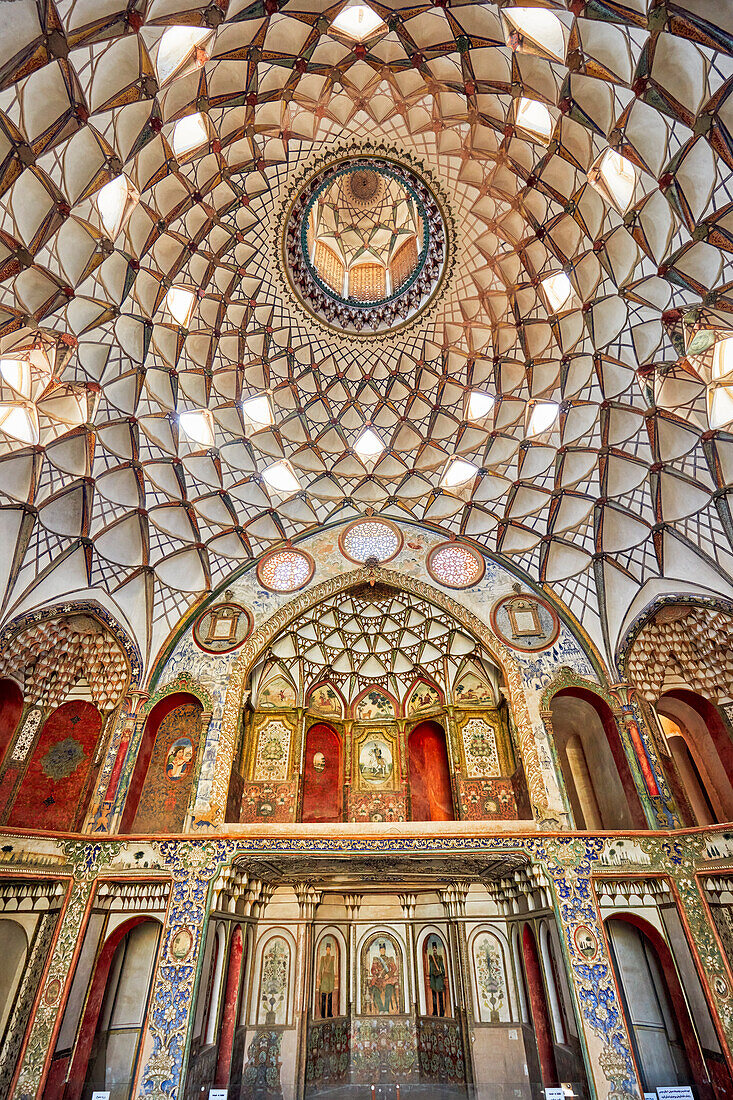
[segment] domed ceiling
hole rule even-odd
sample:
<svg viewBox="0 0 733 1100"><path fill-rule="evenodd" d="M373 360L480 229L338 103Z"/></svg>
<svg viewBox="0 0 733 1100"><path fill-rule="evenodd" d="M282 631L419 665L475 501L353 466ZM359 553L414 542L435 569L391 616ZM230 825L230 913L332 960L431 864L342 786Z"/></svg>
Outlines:
<svg viewBox="0 0 733 1100"><path fill-rule="evenodd" d="M440 0L435 4L334 4L235 0L180 7L175 0L97 4L4 3L0 77L0 479L4 620L57 599L95 594L129 626L149 661L187 608L242 563L319 526L373 513L425 523L505 555L564 600L608 656L639 592L694 587L730 593L732 528L728 499L733 452L725 374L704 358L730 313L733 133L731 27L714 27L726 6L611 0L524 6ZM279 242L282 214L304 176L346 150L410 163L440 190L456 248L449 277L413 326L359 341L309 321L282 278Z"/></svg>

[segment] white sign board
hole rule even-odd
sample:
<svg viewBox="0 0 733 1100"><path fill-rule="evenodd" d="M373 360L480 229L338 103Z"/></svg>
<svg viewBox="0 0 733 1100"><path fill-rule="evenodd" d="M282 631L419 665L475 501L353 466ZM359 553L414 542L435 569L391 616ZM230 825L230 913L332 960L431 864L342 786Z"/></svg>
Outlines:
<svg viewBox="0 0 733 1100"><path fill-rule="evenodd" d="M692 1089L688 1086L670 1086L668 1087L658 1087L656 1091L660 1100L694 1100Z"/></svg>
<svg viewBox="0 0 733 1100"><path fill-rule="evenodd" d="M228 1088L211 1088L209 1091L209 1100L228 1100Z"/></svg>
<svg viewBox="0 0 733 1100"><path fill-rule="evenodd" d="M552 1087L544 1090L546 1100L565 1100L565 1090L561 1087Z"/></svg>
<svg viewBox="0 0 733 1100"><path fill-rule="evenodd" d="M656 1092L650 1092L652 1093L645 1092L644 1095L644 1100L657 1100L657 1097Z"/></svg>
<svg viewBox="0 0 733 1100"><path fill-rule="evenodd" d="M91 1100L110 1100L110 1091L94 1091L91 1096Z"/></svg>

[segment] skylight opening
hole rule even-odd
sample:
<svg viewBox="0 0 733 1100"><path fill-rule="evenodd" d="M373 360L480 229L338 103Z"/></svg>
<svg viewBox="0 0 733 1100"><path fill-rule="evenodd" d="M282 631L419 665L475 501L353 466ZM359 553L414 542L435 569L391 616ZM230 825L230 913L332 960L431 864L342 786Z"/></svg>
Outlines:
<svg viewBox="0 0 733 1100"><path fill-rule="evenodd" d="M355 443L353 449L360 459L365 460L375 460L385 451L385 446L377 433L369 427L366 427Z"/></svg>
<svg viewBox="0 0 733 1100"><path fill-rule="evenodd" d="M139 193L129 180L126 175L122 174L103 186L97 194L95 199L98 212L104 229L110 239L115 239L126 223L139 200Z"/></svg>
<svg viewBox="0 0 733 1100"><path fill-rule="evenodd" d="M175 322L183 328L187 328L191 320L195 303L195 293L181 286L172 286L167 292L165 303L166 308Z"/></svg>
<svg viewBox="0 0 733 1100"><path fill-rule="evenodd" d="M545 105L537 101L522 97L517 102L515 114L515 124L519 129L545 144L549 142L554 126L551 114Z"/></svg>
<svg viewBox="0 0 733 1100"><path fill-rule="evenodd" d="M262 477L270 488L281 494L291 494L300 491L300 483L290 463L286 460L281 460L269 466L262 471Z"/></svg>
<svg viewBox="0 0 733 1100"><path fill-rule="evenodd" d="M563 25L553 13L544 8L504 8L502 13L508 22L507 45L516 50L531 52L539 50L561 62L565 60L566 49Z"/></svg>
<svg viewBox="0 0 733 1100"><path fill-rule="evenodd" d="M200 68L208 58L208 53L204 47L204 43L211 35L211 29L192 26L171 26L164 33L159 43L156 61L156 69L159 86L176 76L190 61L194 68Z"/></svg>
<svg viewBox="0 0 733 1100"><path fill-rule="evenodd" d="M544 278L540 285L548 307L551 313L558 313L565 309L573 308L574 301L574 293L572 284L566 272L561 271Z"/></svg>
<svg viewBox="0 0 733 1100"><path fill-rule="evenodd" d="M39 430L38 417L35 408L12 402L2 402L0 406L0 431L14 440L26 445L37 445L39 441Z"/></svg>
<svg viewBox="0 0 733 1100"><path fill-rule="evenodd" d="M175 156L179 157L207 144L209 140L209 136L206 122L202 113L198 112L181 119L175 124L172 135L172 146Z"/></svg>
<svg viewBox="0 0 733 1100"><path fill-rule="evenodd" d="M191 441L205 447L211 447L214 442L214 432L211 414L208 410L193 410L181 412L178 418L180 427L186 437Z"/></svg>
<svg viewBox="0 0 733 1100"><path fill-rule="evenodd" d="M550 401L546 402L536 402L531 406L527 420L526 433L526 438L532 438L542 435L553 427L559 415L560 406L557 402Z"/></svg>
<svg viewBox="0 0 733 1100"><path fill-rule="evenodd" d="M272 425L274 420L271 402L268 395L259 395L246 400L242 404L242 411L247 430L254 433Z"/></svg>
<svg viewBox="0 0 733 1100"><path fill-rule="evenodd" d="M28 360L9 359L0 359L0 375L5 383L20 396L26 400L31 400L31 376L30 365Z"/></svg>
<svg viewBox="0 0 733 1100"><path fill-rule="evenodd" d="M466 485L474 479L478 471L478 467L471 462L458 458L453 458L449 462L444 471L440 484L442 488L449 490L458 488Z"/></svg>
<svg viewBox="0 0 733 1100"><path fill-rule="evenodd" d="M363 42L378 30L384 28L384 23L380 16L370 7L366 4L357 2L346 5L330 24L333 29L358 42Z"/></svg>
<svg viewBox="0 0 733 1100"><path fill-rule="evenodd" d="M588 173L589 182L601 195L615 207L620 214L624 214L631 204L638 179L637 170L629 159L608 147Z"/></svg>
<svg viewBox="0 0 733 1100"><path fill-rule="evenodd" d="M483 391L476 390L471 392L468 396L466 411L466 419L475 421L480 420L490 415L493 410L495 403L495 399L493 395Z"/></svg>

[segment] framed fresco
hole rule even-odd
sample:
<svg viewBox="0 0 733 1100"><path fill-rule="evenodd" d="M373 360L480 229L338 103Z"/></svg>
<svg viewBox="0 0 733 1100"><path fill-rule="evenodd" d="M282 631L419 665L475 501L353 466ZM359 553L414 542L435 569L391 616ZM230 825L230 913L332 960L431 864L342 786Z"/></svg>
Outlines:
<svg viewBox="0 0 733 1100"><path fill-rule="evenodd" d="M334 934L329 932L322 936L317 945L314 975L315 998L314 1005L314 1019L329 1019L340 1016L341 963L340 946Z"/></svg>
<svg viewBox="0 0 733 1100"><path fill-rule="evenodd" d="M448 967L448 954L442 937L434 932L430 932L423 938L422 951L422 965L425 999L425 1015L440 1017L452 1016Z"/></svg>
<svg viewBox="0 0 733 1100"><path fill-rule="evenodd" d="M407 697L405 705L405 714L408 718L431 712L442 707L442 698L437 687L428 681L419 680L412 688Z"/></svg>
<svg viewBox="0 0 733 1100"><path fill-rule="evenodd" d="M361 790L372 790L394 789L397 785L397 745L396 738L380 729L374 729L364 732L358 740L354 754L356 787Z"/></svg>
<svg viewBox="0 0 733 1100"><path fill-rule="evenodd" d="M359 721L373 721L379 719L389 719L395 717L396 711L394 703L384 692L375 688L364 692L355 702L353 710L353 717Z"/></svg>
<svg viewBox="0 0 733 1100"><path fill-rule="evenodd" d="M219 654L231 652L241 646L251 631L253 620L248 610L241 605L230 601L224 601L204 610L194 623L193 630L194 639L199 648L205 652Z"/></svg>
<svg viewBox="0 0 733 1100"><path fill-rule="evenodd" d="M308 709L315 712L321 716L342 719L344 711L342 698L332 685L328 683L316 684L308 693L307 700Z"/></svg>
<svg viewBox="0 0 733 1100"><path fill-rule="evenodd" d="M252 779L257 782L282 781L288 778L290 754L293 730L277 717L263 721L257 731L256 751Z"/></svg>
<svg viewBox="0 0 733 1100"><path fill-rule="evenodd" d="M548 603L531 593L518 591L514 595L503 597L492 608L490 617L492 628L499 639L511 648L524 652L536 652L549 648L558 638L560 627L560 621L554 610Z"/></svg>
<svg viewBox="0 0 733 1100"><path fill-rule="evenodd" d="M368 937L361 950L361 1014L369 1016L391 1016L403 1014L404 1002L402 952L395 938L388 934L381 932Z"/></svg>
<svg viewBox="0 0 733 1100"><path fill-rule="evenodd" d="M259 689L257 703L258 707L279 708L291 708L297 705L296 691L290 680L282 676L275 676L268 679Z"/></svg>
<svg viewBox="0 0 733 1100"><path fill-rule="evenodd" d="M460 734L465 763L466 777L471 778L488 778L501 776L502 771L499 756L497 740L497 726L482 715L467 718L460 729Z"/></svg>
<svg viewBox="0 0 733 1100"><path fill-rule="evenodd" d="M290 971L290 946L283 936L275 936L269 939L263 950L261 960L258 1006L258 1023L270 1026L285 1025L288 1020L288 1002Z"/></svg>
<svg viewBox="0 0 733 1100"><path fill-rule="evenodd" d="M510 1007L509 1003L504 949L498 937L492 932L480 930L473 937L471 948L479 1018L483 1023L499 1023L510 1019Z"/></svg>

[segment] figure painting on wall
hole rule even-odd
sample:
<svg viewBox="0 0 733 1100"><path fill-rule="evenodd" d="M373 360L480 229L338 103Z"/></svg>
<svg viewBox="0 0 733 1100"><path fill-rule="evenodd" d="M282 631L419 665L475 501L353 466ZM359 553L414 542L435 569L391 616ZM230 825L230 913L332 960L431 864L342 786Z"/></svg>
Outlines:
<svg viewBox="0 0 733 1100"><path fill-rule="evenodd" d="M454 694L455 702L460 705L469 704L483 706L492 706L494 702L492 690L488 683L471 670L463 675L454 688Z"/></svg>
<svg viewBox="0 0 733 1100"><path fill-rule="evenodd" d="M388 936L377 936L367 946L362 956L363 1012L367 1015L392 1015L399 1014L401 1010L401 989L399 963L399 958L395 944Z"/></svg>
<svg viewBox="0 0 733 1100"><path fill-rule="evenodd" d="M431 1015L443 1017L446 1015L447 987L447 974L445 956L442 942L435 936L429 936L426 941L427 951L427 976L430 995L430 1001L428 1008Z"/></svg>
<svg viewBox="0 0 733 1100"><path fill-rule="evenodd" d="M258 699L258 706L265 707L286 708L295 706L297 702L295 689L291 683L284 677L277 676L269 680L260 688Z"/></svg>
<svg viewBox="0 0 733 1100"><path fill-rule="evenodd" d="M193 746L189 738L180 738L171 745L168 754L165 767L166 776L173 780L178 780L184 777L190 768L193 757Z"/></svg>
<svg viewBox="0 0 733 1100"><path fill-rule="evenodd" d="M369 787L383 787L389 784L392 776L393 768L393 761L392 748L388 740L379 734L374 734L367 737L360 747L358 761L360 777Z"/></svg>
<svg viewBox="0 0 733 1100"><path fill-rule="evenodd" d="M417 714L432 710L441 706L441 699L437 688L432 684L425 682L419 682L413 689L408 698L405 710L406 716L413 716Z"/></svg>
<svg viewBox="0 0 733 1100"><path fill-rule="evenodd" d="M338 946L333 936L327 935L320 941L318 952L318 960L316 973L317 1007L321 1019L328 1019L339 1014L339 1003Z"/></svg>
<svg viewBox="0 0 733 1100"><path fill-rule="evenodd" d="M322 715L339 718L343 717L343 709L340 697L330 684L321 684L312 689L308 697L308 707Z"/></svg>

